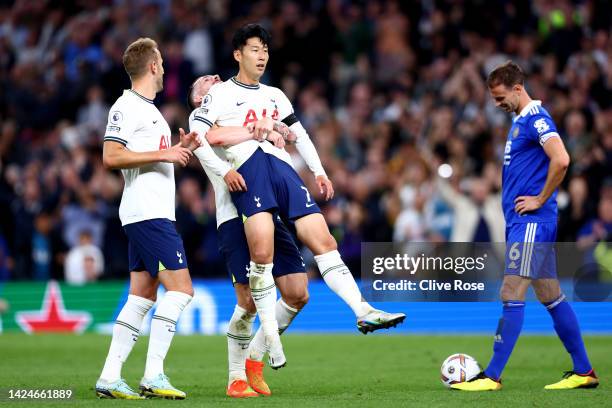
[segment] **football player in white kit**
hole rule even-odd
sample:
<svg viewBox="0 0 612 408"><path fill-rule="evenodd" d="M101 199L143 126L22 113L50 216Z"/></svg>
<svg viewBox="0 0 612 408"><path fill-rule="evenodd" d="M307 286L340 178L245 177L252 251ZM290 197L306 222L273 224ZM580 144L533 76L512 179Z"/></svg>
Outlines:
<svg viewBox="0 0 612 408"><path fill-rule="evenodd" d="M265 342L269 346L271 367L280 367L286 362L275 336L278 326L275 316L276 293L272 273L274 252L275 213L295 222L298 237L313 253L326 284L351 307L358 319L358 327L363 333L400 324L406 318L403 313L391 314L375 309L362 299L358 286L338 253L336 241L331 235L317 205L293 168L288 153L266 142L249 140L226 148L223 153L230 163L215 172L220 178L225 176L238 214L242 216L250 253L249 283L262 324ZM296 147L315 176L321 192L327 200L333 196L333 188L324 171L317 153L306 132L295 116L290 103L281 90L258 83L268 61L267 45L270 35L259 25L251 24L241 28L233 38L234 58L238 61L240 69L238 75L225 82L213 86L201 102L201 107L192 114L190 127L204 136L213 125L226 126L248 126L253 123L255 135L270 133L274 128L257 120L262 117L281 119L297 135ZM235 179L235 172L244 178L241 183L230 183L226 175L233 174L230 178ZM206 164L205 148L200 148L194 153Z"/></svg>
<svg viewBox="0 0 612 408"><path fill-rule="evenodd" d="M251 331L256 312L249 284L248 272L250 260L248 246L242 222L231 200L228 185L245 186L242 176L233 169L225 159L224 149L220 145L236 144L256 137L252 128L238 127L213 127L207 134L202 147L196 152L213 187L215 194L219 249L224 258L237 298L237 304L230 320L227 334L228 346L229 379L226 394L233 398L255 397L260 394L271 395L270 389L263 379L263 365L261 361L266 351L262 329L260 328L251 342ZM275 249L273 275L282 297L276 304L276 314L279 330L282 333L308 301L307 278L304 264L293 238L285 225L277 218L275 222ZM221 81L218 76L209 75L197 79L192 86L189 103L193 108L199 106L202 99L212 85ZM284 138L276 132L271 132L268 138L281 148L284 144ZM248 360L249 348L257 347L261 357L256 361ZM190 116L190 126L194 125L194 117L199 109L195 109ZM261 118L261 122L272 124L271 118ZM287 133L288 128L279 122L277 125ZM211 149L207 141L214 145Z"/></svg>
<svg viewBox="0 0 612 408"><path fill-rule="evenodd" d="M174 164L186 165L192 155L192 150L200 146L195 133L186 134L180 129L181 143L171 147L171 131L166 121L153 103L153 98L163 87L163 75L162 58L155 41L149 38L140 38L128 46L123 56L123 63L132 85L111 107L104 139L103 162L106 168L121 169L125 183L119 211L120 218L129 242L130 289L128 299L117 317L110 347L102 372L96 384L96 394L101 398L140 399L147 397L158 397L172 399L184 399L186 394L172 386L164 372L163 363L176 329L176 323L182 311L192 299L193 289L182 241L175 228L175 193ZM161 282L167 291L159 303L152 319L149 344L144 375L140 383L140 393L134 392L121 376L121 369L138 337L143 319L156 300L157 290Z"/></svg>

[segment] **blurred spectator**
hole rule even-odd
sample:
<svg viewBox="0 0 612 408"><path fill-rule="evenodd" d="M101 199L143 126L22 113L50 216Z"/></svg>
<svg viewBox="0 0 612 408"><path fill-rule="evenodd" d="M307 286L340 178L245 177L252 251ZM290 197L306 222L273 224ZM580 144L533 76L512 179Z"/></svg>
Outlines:
<svg viewBox="0 0 612 408"><path fill-rule="evenodd" d="M77 245L71 248L66 257L65 263L64 278L66 282L72 285L82 285L86 283L96 281L104 271L104 258L101 249L93 244L92 233L87 230L82 230L79 235L79 241Z"/></svg>
<svg viewBox="0 0 612 408"><path fill-rule="evenodd" d="M608 178L602 190L601 199L598 206L597 217L587 222L578 232L578 245L583 248L587 247L591 247L595 244L601 241L609 241L612 236L612 179Z"/></svg>
<svg viewBox="0 0 612 408"><path fill-rule="evenodd" d="M480 178L470 179L469 195L462 194L454 189L445 179L438 177L437 185L440 195L455 212L454 223L450 241L455 242L505 242L505 230L504 215L500 205L500 194L492 194L490 185L487 180Z"/></svg>
<svg viewBox="0 0 612 408"><path fill-rule="evenodd" d="M9 254L8 244L4 236L0 232L0 282L7 281L10 277L10 269L12 269L12 259Z"/></svg>
<svg viewBox="0 0 612 408"><path fill-rule="evenodd" d="M61 277L64 248L78 245L81 230L90 230L94 245L103 249L105 270L101 278L123 278L127 267L127 243L117 215L123 182L119 173L105 170L99 161L108 106L130 85L121 61L124 48L140 35L156 38L164 55L165 88L156 101L174 131L185 126L189 112L183 102L194 75L219 72L227 79L237 71L229 41L236 27L257 20L271 30L270 59L264 82L284 89L314 142L337 194L332 202L320 203L347 263L358 272L359 241L392 241L503 240L503 225L499 201L500 173L510 116L495 107L483 82L488 72L508 58L519 62L528 74L526 86L551 113L573 160L558 197L560 207L559 240L587 242L603 238L608 200L604 181L612 172L612 65L611 14L605 1L452 2L438 1L299 2L295 1L234 2L176 1L126 2L0 2L0 212L0 227L13 261L6 264L12 279ZM191 167L177 170L177 228L182 233L192 273L207 276L225 274L217 250L212 192L200 169ZM453 167L452 185L438 183L431 165L438 160ZM304 181L318 200L312 177L293 148L289 150Z"/></svg>

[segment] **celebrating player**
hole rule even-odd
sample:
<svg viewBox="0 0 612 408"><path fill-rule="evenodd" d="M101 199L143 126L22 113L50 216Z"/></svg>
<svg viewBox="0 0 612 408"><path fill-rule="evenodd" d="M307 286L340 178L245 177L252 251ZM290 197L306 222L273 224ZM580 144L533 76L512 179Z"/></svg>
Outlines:
<svg viewBox="0 0 612 408"><path fill-rule="evenodd" d="M233 283L237 299L237 304L229 323L227 335L228 347L229 379L226 394L233 398L255 397L260 394L271 395L270 389L263 379L263 356L265 349L260 328L252 342L251 337L252 326L256 315L256 308L251 295L248 274L250 257L244 229L235 207L232 203L227 185L234 183L245 185L242 178L224 159L224 149L220 147L211 148L208 144L208 140L215 144L233 144L254 138L254 133L243 127L213 127L202 142L203 146L198 152L203 167L214 189L218 232L219 249L224 258ZM276 319L281 333L286 329L308 300L307 279L304 266L299 251L288 230L280 220L276 220L275 231L274 278L282 297L276 302ZM213 83L221 82L217 75L200 77L193 84L189 96L189 102L193 109L199 105ZM245 372L245 362L249 354L249 345L263 351L258 361L248 363ZM190 116L190 126L193 126L194 116L198 110L194 110ZM277 132L270 133L270 138L281 137Z"/></svg>
<svg viewBox="0 0 612 408"><path fill-rule="evenodd" d="M573 360L573 370L565 373L561 381L545 386L546 389L592 388L598 386L599 381L588 359L576 317L572 308L561 292L556 273L556 262L551 243L556 242L557 216L556 192L569 166L569 156L551 117L538 100L531 99L524 87L525 76L519 66L509 61L493 70L488 77L487 84L497 106L508 112L514 112L515 116L506 141L503 170L502 202L506 224L506 264L501 292L503 312L496 332L493 357L485 371L472 381L451 385L455 389L470 391L498 390L502 388L500 377L521 332L524 316L525 294L529 285L533 285L536 295L551 315L556 332Z"/></svg>
<svg viewBox="0 0 612 408"><path fill-rule="evenodd" d="M226 394L233 397L244 397L253 396L244 379L248 377L249 384L256 392L270 396L270 390L263 377L263 358L266 351L263 332L261 327L250 342L251 329L256 310L248 283L249 255L246 237L235 207L231 202L228 187L234 179L237 186L246 187L242 178L227 162L220 158L225 158L224 148L219 147L232 145L256 138L255 133L243 127L226 127L220 128L215 126L207 132L202 148L195 152L200 158L201 163L214 188L217 208L218 236L220 250L224 257L234 285L238 303L230 321L228 333L229 384ZM307 281L301 257L291 236L282 222L276 216L275 221L275 246L273 276L281 294L276 307L277 322L281 333L286 329L308 300ZM192 108L197 108L211 86L220 81L219 76L202 76L193 83L189 96L189 102ZM278 142L279 138L293 143L295 135L287 130L283 122L265 123L270 118L261 118L262 124L282 132L283 136L274 131L266 138L274 141L275 146L282 147ZM190 116L190 126L194 126L194 118L198 110L194 110ZM373 331L383 327L383 322L372 326ZM209 144L216 145L210 150ZM225 174L225 184L221 175Z"/></svg>
<svg viewBox="0 0 612 408"><path fill-rule="evenodd" d="M294 220L298 237L315 255L315 259L326 283L351 307L358 318L358 328L364 332L393 326L404 320L405 314L389 314L374 309L362 299L358 286L338 253L336 241L332 237L316 203L291 165L291 159L287 152L268 143L249 140L227 148L224 152L231 165L243 179L240 183L228 183L232 198L242 218L250 252L249 282L270 352L270 362L273 367L283 366L285 360L277 333L274 307L276 295L272 273L274 253L274 212L278 211L283 219ZM295 116L290 103L281 90L258 83L268 61L269 33L259 25L249 24L237 31L233 39L234 57L239 62L239 71L236 77L212 87L193 116L193 129L204 136L214 124L221 126L247 126L254 123L254 133L265 137L274 129L257 121L259 117L268 116L275 120L280 119L297 135L296 148L314 174L322 194L329 200L333 195L333 188L324 171L317 153L307 133ZM195 154L204 161L205 149L198 149ZM218 176L223 177L225 173L219 172Z"/></svg>
<svg viewBox="0 0 612 408"><path fill-rule="evenodd" d="M103 150L103 164L109 169L121 169L125 182L119 213L129 244L130 289L128 298L117 318L108 355L102 372L96 384L96 394L102 398L141 399L147 396L184 400L186 394L172 386L163 369L163 363L176 329L176 323L182 311L192 299L193 290L182 241L173 224L175 217L175 197L174 164L186 165L192 155L192 150L199 146L193 132L187 135L180 129L181 141L179 145L171 146L171 131L166 121L153 103L154 96L163 89L163 75L162 58L155 41L148 38L140 38L128 46L123 56L123 63L132 83L131 90L126 90L110 109ZM140 394L134 392L121 377L121 369L138 337L143 318L154 304L160 281L167 291L159 303L151 324L150 338L144 375L140 383Z"/></svg>

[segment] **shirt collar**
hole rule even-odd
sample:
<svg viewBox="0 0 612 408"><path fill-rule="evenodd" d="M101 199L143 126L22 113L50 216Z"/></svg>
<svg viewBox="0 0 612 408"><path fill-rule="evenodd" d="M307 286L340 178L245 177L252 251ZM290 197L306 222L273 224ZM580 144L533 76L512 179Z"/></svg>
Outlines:
<svg viewBox="0 0 612 408"><path fill-rule="evenodd" d="M540 100L533 100L527 104L521 111L518 115L514 115L512 119L513 123L520 119L518 118L525 117L528 113L534 106L538 106L542 104Z"/></svg>
<svg viewBox="0 0 612 408"><path fill-rule="evenodd" d="M521 111L518 116L525 117L527 114L533 107L541 105L542 102L539 100L533 100L527 104Z"/></svg>
<svg viewBox="0 0 612 408"><path fill-rule="evenodd" d="M145 97L132 89L128 89L130 90L124 90L124 93L130 93L136 96L149 103L154 104L154 101L151 99Z"/></svg>
<svg viewBox="0 0 612 408"><path fill-rule="evenodd" d="M232 77L231 80L233 83L244 88L249 89L259 89L260 86L259 83L254 85L248 84L246 84L237 80L236 77Z"/></svg>

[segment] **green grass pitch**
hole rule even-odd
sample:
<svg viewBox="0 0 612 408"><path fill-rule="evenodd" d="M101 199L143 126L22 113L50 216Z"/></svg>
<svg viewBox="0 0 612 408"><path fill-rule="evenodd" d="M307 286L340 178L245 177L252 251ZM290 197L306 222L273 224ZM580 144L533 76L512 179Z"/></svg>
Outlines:
<svg viewBox="0 0 612 408"><path fill-rule="evenodd" d="M501 392L479 393L462 393L445 389L439 380L439 366L448 355L458 352L470 354L483 364L489 360L492 345L491 336L401 336L381 334L369 335L308 335L290 334L283 337L289 365L277 372L266 368L266 378L273 391L273 396L244 400L233 400L224 396L226 381L226 337L177 336L166 360L166 371L174 385L188 393L188 399L184 401L149 400L141 401L97 400L93 388L109 346L110 337L90 334L80 336L42 335L32 336L8 333L0 335L0 388L57 388L72 387L75 391L75 399L68 402L52 402L20 403L0 401L0 406L121 407L178 405L184 407L220 406L279 407L332 407L461 406L520 406L527 407L612 406L612 387L608 379L612 371L612 336L587 336L585 340L591 358L602 381L600 387L594 390L544 391L542 386L559 379L563 371L571 368L570 360L557 337L522 336L504 374L504 388ZM148 338L142 336L124 367L123 375L131 386L136 387L143 372Z"/></svg>

